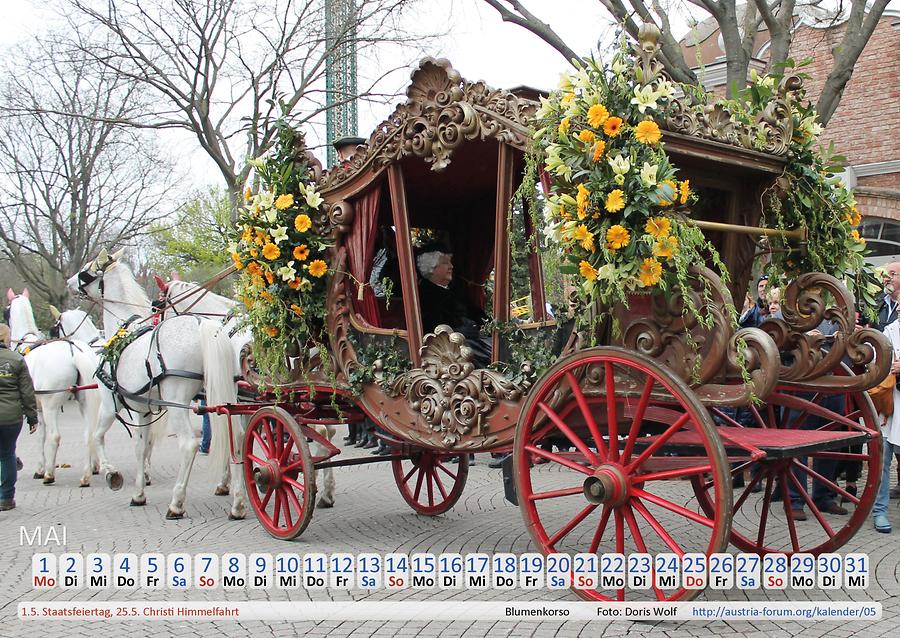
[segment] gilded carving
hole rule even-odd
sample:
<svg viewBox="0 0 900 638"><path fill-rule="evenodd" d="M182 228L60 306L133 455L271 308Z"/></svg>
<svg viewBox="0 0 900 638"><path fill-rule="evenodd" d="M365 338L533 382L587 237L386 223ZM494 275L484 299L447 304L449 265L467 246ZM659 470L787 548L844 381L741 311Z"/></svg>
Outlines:
<svg viewBox="0 0 900 638"><path fill-rule="evenodd" d="M412 409L426 421L434 432L440 432L442 444L452 448L465 436L484 435L487 425L485 418L501 401L517 401L524 395L525 388L490 370L476 369L472 359L472 350L465 345L465 337L445 325L439 325L434 333L426 335L421 351L422 367L403 374L394 381L389 393L396 397L405 397Z"/></svg>
<svg viewBox="0 0 900 638"><path fill-rule="evenodd" d="M482 82L469 82L460 77L446 59L423 58L412 76L412 83L408 89L406 103L398 106L392 115L378 126L364 145L359 146L349 162L333 169L322 177L320 182L325 190L338 186L366 168L377 169L408 156L419 157L432 164L432 170L441 171L449 165L453 150L467 140L490 138L525 149L531 117L537 107L537 102L518 97L507 91L492 89Z"/></svg>

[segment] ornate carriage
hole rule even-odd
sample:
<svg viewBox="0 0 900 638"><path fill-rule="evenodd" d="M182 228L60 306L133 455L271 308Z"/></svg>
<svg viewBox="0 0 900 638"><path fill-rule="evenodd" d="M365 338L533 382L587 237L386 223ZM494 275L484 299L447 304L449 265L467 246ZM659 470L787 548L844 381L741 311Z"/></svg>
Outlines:
<svg viewBox="0 0 900 638"><path fill-rule="evenodd" d="M447 61L425 58L413 74L406 100L345 163L318 177L336 237L327 295L329 352L319 354L326 362L281 390L291 397L254 412L245 437L244 466L251 503L268 532L289 539L305 530L313 510L316 468L365 462L370 459L331 460L339 451L309 426L369 418L384 430L399 491L416 512L435 516L454 506L466 482L469 452L512 451L504 470L509 498L518 503L532 539L543 553L720 552L731 542L750 552L824 552L841 547L863 523L873 503L880 473L881 441L871 402L864 391L885 378L890 359L887 341L875 330L856 328L854 296L836 278L814 272L799 277L784 291L783 318L766 321L761 328L734 329L728 313L751 273L760 222L760 192L781 173L792 128L780 112L786 92L773 102L767 127L767 152L750 149L741 128L721 109L661 121L666 149L702 196L692 216L714 242L733 277L727 286L703 264L693 269L697 288L632 299L628 307L612 308L619 330L602 321L593 336L575 331L561 309L549 310L539 239L530 213L511 223L511 199L522 179L530 120L538 105L532 89L498 90L462 79ZM464 336L443 325L428 334L423 329L413 237L438 232L451 243L461 294L492 317L492 367L478 367ZM396 259L395 289L375 294L373 270L379 251ZM688 295L701 305L701 289L713 291L712 328L691 320L684 310ZM530 339L557 361L542 371L515 347L515 339ZM837 484L835 464L862 465L861 489L855 494ZM851 514L839 518L821 506L823 494L851 503ZM511 298L518 294L529 299L530 322L511 318ZM698 592L679 586L653 590L658 599L688 599ZM626 589L575 590L588 599L623 599ZM832 339L809 333L825 318L838 324ZM799 525L790 509L808 506L815 520ZM312 457L307 440L315 440L330 452ZM749 473L743 488L733 481Z"/></svg>

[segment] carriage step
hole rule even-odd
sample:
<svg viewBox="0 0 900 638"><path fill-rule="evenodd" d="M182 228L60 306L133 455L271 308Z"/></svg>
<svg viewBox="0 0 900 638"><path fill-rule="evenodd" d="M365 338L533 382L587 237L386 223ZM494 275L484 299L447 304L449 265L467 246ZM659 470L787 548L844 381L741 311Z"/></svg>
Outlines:
<svg viewBox="0 0 900 638"><path fill-rule="evenodd" d="M816 452L838 450L853 445L865 443L870 437L867 433L855 431L811 430L764 428L745 428L720 426L715 428L721 437L724 446L728 452L757 448L765 452L767 459L779 459L804 456ZM704 444L696 431L680 431L670 437L662 449L666 451L695 451ZM658 437L653 436L639 439L637 444L648 445Z"/></svg>

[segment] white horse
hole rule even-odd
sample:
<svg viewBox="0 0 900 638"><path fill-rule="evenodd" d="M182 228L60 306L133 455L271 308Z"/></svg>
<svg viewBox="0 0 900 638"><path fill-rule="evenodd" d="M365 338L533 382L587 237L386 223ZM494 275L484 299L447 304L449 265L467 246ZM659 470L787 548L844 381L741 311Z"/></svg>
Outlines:
<svg viewBox="0 0 900 638"><path fill-rule="evenodd" d="M101 383L101 406L95 438L102 472L113 487L121 481L121 476L110 462L104 447L104 438L120 410L125 410L125 418L139 428L141 435L136 437L137 452L142 467L146 467L150 448L145 431L151 427L161 411L168 412L168 423L177 436L181 460L166 518L175 519L183 517L187 486L199 442L190 418L190 402L203 388L210 405L233 403L237 400L232 346L220 323L192 316L178 316L167 319L149 331L141 330L152 313L150 301L127 265L119 260L123 251L109 256L105 250L68 281L69 287L103 306L104 332L112 338L124 326L127 334L117 338L129 340L119 355L113 372L108 362L103 369L112 379L115 392ZM233 429L233 440L229 446L227 420L223 415L210 414L213 431L211 455L212 467L222 475L231 458L231 444L240 458L242 435L239 426ZM242 471L230 471L232 502L230 517L244 518L246 509L242 478ZM131 505L140 506L146 503L144 472L138 471Z"/></svg>
<svg viewBox="0 0 900 638"><path fill-rule="evenodd" d="M166 295L166 317L188 313L192 313L226 322L224 326L230 336L235 355L236 369L240 370L240 357L243 347L252 342L252 334L249 329L242 327L242 319L240 315L241 303L214 293L193 282L175 280L165 283L158 279L156 283L162 287ZM324 490L316 490L321 495L316 506L320 508L334 507L335 482L332 467L326 467L322 472ZM311 428L324 438L331 441L336 433L336 428L332 425L317 425L309 424ZM323 445L313 440L312 455L316 456L328 454Z"/></svg>
<svg viewBox="0 0 900 638"><path fill-rule="evenodd" d="M55 322L54 326L51 330L51 336L66 339L72 339L84 342L96 349L101 348L104 344L102 336L90 317L85 311L78 309L73 309L60 312L54 305L48 305L51 315Z"/></svg>
<svg viewBox="0 0 900 638"><path fill-rule="evenodd" d="M27 290L16 296L10 288L7 294L9 301L9 317L11 332L26 352L24 357L34 384L38 413L38 429L41 439L41 458L33 477L49 485L54 483L58 449L61 441L59 416L64 406L76 405L85 424L86 458L80 482L80 487L89 487L92 473L97 469L97 457L93 442L93 434L98 416L99 396L95 390L81 390L70 393L69 388L91 384L99 360L88 344L75 340L55 340L42 343L43 337L36 325Z"/></svg>

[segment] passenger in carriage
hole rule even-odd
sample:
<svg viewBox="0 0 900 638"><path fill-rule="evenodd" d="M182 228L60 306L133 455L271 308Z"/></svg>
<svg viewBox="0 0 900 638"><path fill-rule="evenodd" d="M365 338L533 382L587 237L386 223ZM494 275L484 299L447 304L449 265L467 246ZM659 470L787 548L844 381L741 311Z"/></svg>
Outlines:
<svg viewBox="0 0 900 638"><path fill-rule="evenodd" d="M473 361L477 368L486 368L491 362L491 342L489 337L481 334L481 328L487 318L482 310L464 301L462 293L453 283L453 269L452 254L441 246L426 246L421 249L416 259L417 269L420 275L419 289L423 328L425 333L433 332L438 325L445 324L465 336L467 345L473 350Z"/></svg>
<svg viewBox="0 0 900 638"><path fill-rule="evenodd" d="M765 293L768 282L768 275L764 273L759 278L757 282L757 298L755 303L748 299L748 301L739 319L739 324L741 328L752 327L758 327L764 320L768 318L769 311Z"/></svg>

